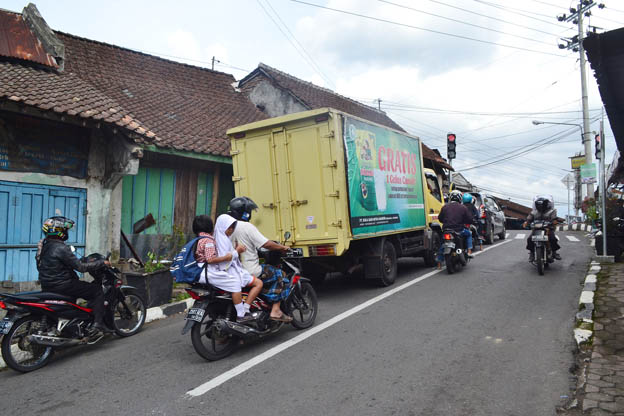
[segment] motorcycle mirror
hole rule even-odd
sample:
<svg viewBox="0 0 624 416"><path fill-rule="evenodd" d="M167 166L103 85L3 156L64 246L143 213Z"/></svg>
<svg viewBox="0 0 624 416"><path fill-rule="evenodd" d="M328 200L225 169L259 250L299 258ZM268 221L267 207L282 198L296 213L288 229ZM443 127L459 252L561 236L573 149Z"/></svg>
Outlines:
<svg viewBox="0 0 624 416"><path fill-rule="evenodd" d="M284 240L285 242L289 240L291 236L291 233L288 231L286 231L284 235Z"/></svg>

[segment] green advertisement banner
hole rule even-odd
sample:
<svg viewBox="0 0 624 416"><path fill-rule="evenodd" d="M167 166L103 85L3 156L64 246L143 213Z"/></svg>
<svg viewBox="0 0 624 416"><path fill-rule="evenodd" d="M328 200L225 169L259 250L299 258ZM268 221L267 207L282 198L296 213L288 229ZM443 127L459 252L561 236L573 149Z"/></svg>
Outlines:
<svg viewBox="0 0 624 416"><path fill-rule="evenodd" d="M345 116L343 123L345 146L347 157L347 168L351 229L354 236L426 226L419 141L415 139L384 128Z"/></svg>

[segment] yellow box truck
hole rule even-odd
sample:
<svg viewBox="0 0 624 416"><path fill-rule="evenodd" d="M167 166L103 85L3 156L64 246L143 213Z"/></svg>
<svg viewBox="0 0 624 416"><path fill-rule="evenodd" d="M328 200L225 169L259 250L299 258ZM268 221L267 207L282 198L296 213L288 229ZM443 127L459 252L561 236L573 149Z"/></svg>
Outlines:
<svg viewBox="0 0 624 416"><path fill-rule="evenodd" d="M398 256L423 256L427 265L433 265L439 241L437 216L443 203L438 179L434 172L423 168L421 143L418 138L330 108L324 108L269 119L233 128L226 132L230 138L236 196L248 196L260 207L251 220L267 238L283 242L289 234L287 243L301 255L304 274L315 280L322 279L328 271L352 272L361 264L364 268L364 276L369 279L376 279L383 285L391 285L396 277Z"/></svg>

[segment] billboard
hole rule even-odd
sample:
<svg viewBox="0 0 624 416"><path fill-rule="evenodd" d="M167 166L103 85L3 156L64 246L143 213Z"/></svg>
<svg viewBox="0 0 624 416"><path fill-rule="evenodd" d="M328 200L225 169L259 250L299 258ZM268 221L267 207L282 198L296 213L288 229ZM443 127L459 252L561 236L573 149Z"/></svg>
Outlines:
<svg viewBox="0 0 624 416"><path fill-rule="evenodd" d="M589 164L585 164L580 167L581 175L581 180L583 184L588 184L597 183L596 163L591 163Z"/></svg>
<svg viewBox="0 0 624 416"><path fill-rule="evenodd" d="M347 185L349 194L350 223L353 236L364 235L426 226L426 221L422 177L420 146L418 140L384 128L344 115L343 123L347 168Z"/></svg>

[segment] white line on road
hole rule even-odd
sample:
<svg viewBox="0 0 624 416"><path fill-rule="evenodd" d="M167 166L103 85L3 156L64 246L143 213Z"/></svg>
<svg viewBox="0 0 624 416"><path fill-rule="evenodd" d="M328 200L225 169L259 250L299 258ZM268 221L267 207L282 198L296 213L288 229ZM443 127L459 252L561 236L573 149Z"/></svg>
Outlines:
<svg viewBox="0 0 624 416"><path fill-rule="evenodd" d="M438 274L442 270L434 270L375 297L342 313L329 320L324 322L289 340L272 348L195 388L185 394L196 397L200 396L217 387L240 374L278 354L283 351L330 327L372 305L405 289L428 278ZM476 256L507 243L513 240L506 240L474 254Z"/></svg>
<svg viewBox="0 0 624 416"><path fill-rule="evenodd" d="M579 242L580 240L574 236L568 235L566 235L566 237L569 241L574 242Z"/></svg>
<svg viewBox="0 0 624 416"><path fill-rule="evenodd" d="M525 238L525 234L524 233L520 233L516 235L515 238L516 239L523 239Z"/></svg>
<svg viewBox="0 0 624 416"><path fill-rule="evenodd" d="M506 233L505 237L506 239L509 238L510 234L511 233Z"/></svg>

